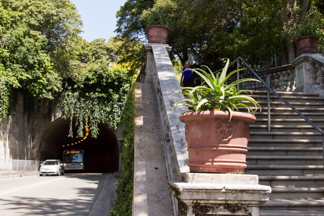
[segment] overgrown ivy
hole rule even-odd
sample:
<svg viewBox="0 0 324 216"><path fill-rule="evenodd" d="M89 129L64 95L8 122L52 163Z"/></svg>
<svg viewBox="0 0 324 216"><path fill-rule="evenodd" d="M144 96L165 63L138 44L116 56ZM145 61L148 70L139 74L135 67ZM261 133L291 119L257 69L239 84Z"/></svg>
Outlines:
<svg viewBox="0 0 324 216"><path fill-rule="evenodd" d="M123 147L123 151L121 155L121 161L123 169L120 175L119 182L117 188L117 199L115 203L114 208L109 215L112 216L132 216L133 187L134 163L134 140L135 122L134 124L135 118L135 86L133 85L127 96L127 100L125 104L125 108L122 117L122 122L124 126L123 135L124 140Z"/></svg>
<svg viewBox="0 0 324 216"><path fill-rule="evenodd" d="M126 101L127 95L131 82L131 78L127 75L127 71L119 68L109 68L108 64L100 64L102 65L91 67L85 72L83 81L81 86L76 84L71 80L66 80L65 87L61 100L62 112L62 117L66 119L70 119L69 137L80 137L84 137L83 130L84 126L88 124L91 137L96 138L99 134L98 124L107 120L113 129L116 129L121 119L121 115L124 108L124 102ZM74 136L73 131L74 126L77 128L77 134Z"/></svg>

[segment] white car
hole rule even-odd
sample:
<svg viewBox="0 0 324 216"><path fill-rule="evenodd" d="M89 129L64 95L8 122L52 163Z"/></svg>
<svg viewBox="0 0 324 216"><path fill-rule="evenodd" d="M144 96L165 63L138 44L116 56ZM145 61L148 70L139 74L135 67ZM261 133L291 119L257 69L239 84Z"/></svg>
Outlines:
<svg viewBox="0 0 324 216"><path fill-rule="evenodd" d="M63 165L59 159L47 159L42 165L41 163L40 170L40 176L45 175L64 175L64 170Z"/></svg>

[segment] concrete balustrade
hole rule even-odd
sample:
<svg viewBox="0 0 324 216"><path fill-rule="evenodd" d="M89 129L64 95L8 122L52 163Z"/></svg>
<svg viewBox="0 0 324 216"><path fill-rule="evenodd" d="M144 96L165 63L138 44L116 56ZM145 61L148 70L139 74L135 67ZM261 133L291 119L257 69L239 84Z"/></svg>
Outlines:
<svg viewBox="0 0 324 216"><path fill-rule="evenodd" d="M296 58L291 64L295 67L296 87L296 91L306 93L319 93L320 97L324 97L324 56L321 54L315 53L317 54L311 53L304 53Z"/></svg>

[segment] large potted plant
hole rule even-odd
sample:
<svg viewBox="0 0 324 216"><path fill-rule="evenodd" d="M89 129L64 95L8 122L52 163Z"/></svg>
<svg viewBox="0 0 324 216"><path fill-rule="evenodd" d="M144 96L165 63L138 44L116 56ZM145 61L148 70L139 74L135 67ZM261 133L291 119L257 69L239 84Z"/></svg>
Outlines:
<svg viewBox="0 0 324 216"><path fill-rule="evenodd" d="M207 72L201 69L194 69L193 71L202 78L203 82L202 86L192 87L186 87L179 91L173 94L183 94L186 98L178 102L174 107L185 106L189 107L190 111L181 115L179 120L185 123L186 140L188 144L189 162L190 172L238 173L244 173L246 166L246 159L247 145L249 138L249 124L253 123L256 119L252 108L261 108L259 104L251 97L243 94L252 93L248 90L243 90L237 91L236 86L240 83L247 81L260 81L252 78L248 78L237 80L229 84L225 84L229 77L241 69L233 71L227 74L229 59L221 73L214 75L206 66ZM246 108L248 112L243 112L235 111L240 107Z"/></svg>
<svg viewBox="0 0 324 216"><path fill-rule="evenodd" d="M313 22L306 22L303 24L301 24L296 27L293 33L293 37L297 46L297 54L300 55L304 53L317 53L318 49L318 41L322 34L320 26Z"/></svg>
<svg viewBox="0 0 324 216"><path fill-rule="evenodd" d="M168 18L166 14L162 11L159 10L155 8L150 9L143 11L142 18L147 25L147 34L148 42L151 43L159 43L166 44L169 30L168 25Z"/></svg>

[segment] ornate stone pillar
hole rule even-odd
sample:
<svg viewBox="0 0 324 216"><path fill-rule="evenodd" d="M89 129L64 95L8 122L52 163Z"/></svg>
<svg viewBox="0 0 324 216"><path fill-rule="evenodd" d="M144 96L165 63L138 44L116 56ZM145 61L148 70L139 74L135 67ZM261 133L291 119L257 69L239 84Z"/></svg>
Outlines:
<svg viewBox="0 0 324 216"><path fill-rule="evenodd" d="M324 56L321 54L308 53L304 53L296 58L292 63L292 64L295 68L296 84L296 89L295 91L307 93L319 93L321 94L320 90L318 87L317 77L315 65L318 63L322 65L324 64Z"/></svg>
<svg viewBox="0 0 324 216"><path fill-rule="evenodd" d="M183 182L177 182L169 183L173 194L178 201L178 216L189 216L218 215L240 215L259 216L259 207L267 201L271 192L270 186L258 185L258 175L232 174L218 174L196 173L187 173L182 176Z"/></svg>

